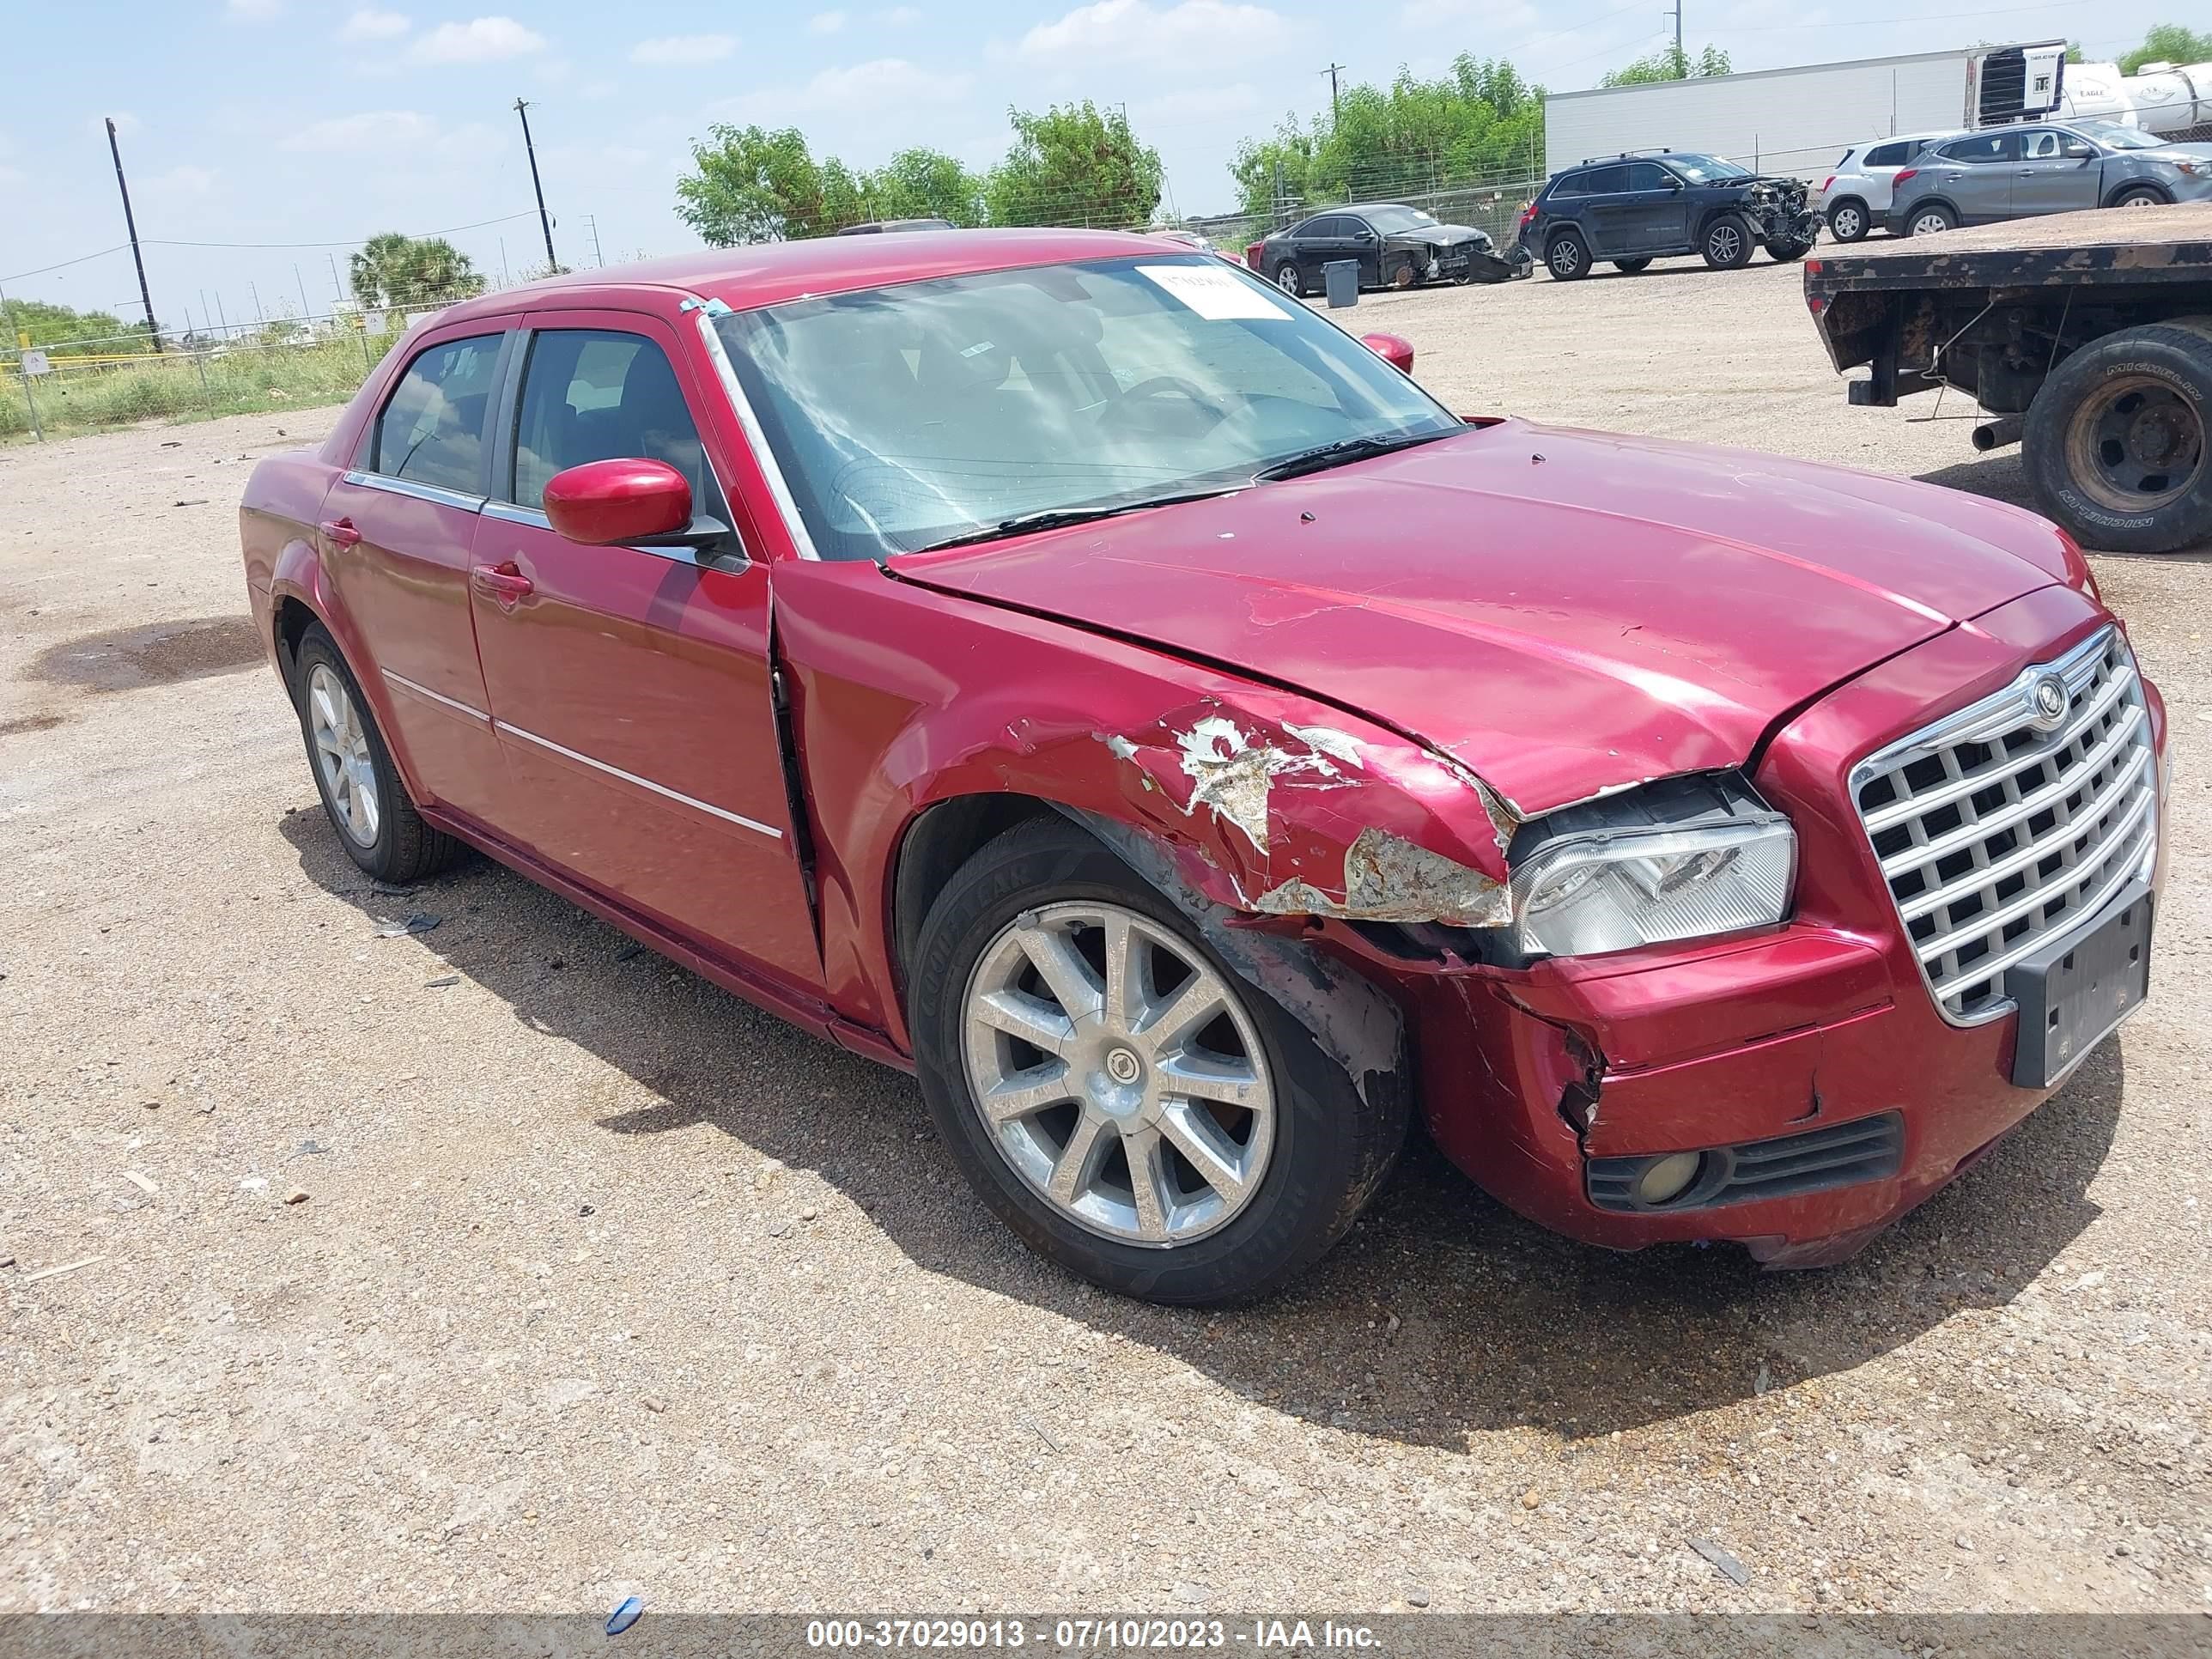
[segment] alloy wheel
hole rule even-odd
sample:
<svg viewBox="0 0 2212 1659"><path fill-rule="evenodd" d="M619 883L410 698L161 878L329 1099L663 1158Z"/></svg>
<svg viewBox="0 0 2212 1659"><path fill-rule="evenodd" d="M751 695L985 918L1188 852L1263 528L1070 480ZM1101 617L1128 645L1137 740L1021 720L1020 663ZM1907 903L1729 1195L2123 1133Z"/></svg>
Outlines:
<svg viewBox="0 0 2212 1659"><path fill-rule="evenodd" d="M1568 237L1555 244L1550 252L1549 263L1553 271L1562 276L1572 276L1579 269L1582 260L1582 250L1578 243Z"/></svg>
<svg viewBox="0 0 2212 1659"><path fill-rule="evenodd" d="M962 1030L969 1093L996 1150L1027 1185L1079 1226L1123 1243L1164 1249L1214 1233L1245 1208L1263 1182L1274 1140L1274 1094L1267 1054L1239 994L1187 940L1139 912L1104 900L1060 902L1017 915L982 951L963 995Z"/></svg>
<svg viewBox="0 0 2212 1659"><path fill-rule="evenodd" d="M1862 233L1863 226L1860 212L1856 208L1845 207L1837 210L1831 219L1831 229L1838 240L1849 241L1855 239Z"/></svg>
<svg viewBox="0 0 2212 1659"><path fill-rule="evenodd" d="M365 725L341 678L325 664L315 664L307 681L310 729L319 769L334 819L356 844L366 849L376 844L380 820L377 782Z"/></svg>
<svg viewBox="0 0 2212 1659"><path fill-rule="evenodd" d="M1286 263L1278 270L1276 279L1277 287L1285 294L1294 298L1301 297L1302 284L1295 265Z"/></svg>
<svg viewBox="0 0 2212 1659"><path fill-rule="evenodd" d="M1724 223L1715 228L1709 234L1709 251L1716 262L1724 265L1731 264L1740 258L1743 251L1743 240L1741 234L1732 223Z"/></svg>
<svg viewBox="0 0 2212 1659"><path fill-rule="evenodd" d="M1948 229L1951 225L1947 216L1939 213L1930 212L1918 216L1911 222L1911 234L1914 235L1937 234Z"/></svg>

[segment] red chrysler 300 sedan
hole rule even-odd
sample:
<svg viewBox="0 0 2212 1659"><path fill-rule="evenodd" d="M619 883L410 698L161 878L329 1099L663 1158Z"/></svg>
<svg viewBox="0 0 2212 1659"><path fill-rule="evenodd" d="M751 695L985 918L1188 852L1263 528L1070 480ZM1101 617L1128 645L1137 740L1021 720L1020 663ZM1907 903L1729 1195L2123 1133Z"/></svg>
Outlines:
<svg viewBox="0 0 2212 1659"><path fill-rule="evenodd" d="M1132 235L1027 230L820 240L575 275L452 307L396 347L319 450L263 461L241 511L250 592L338 840L365 871L403 881L478 848L729 988L848 1048L915 1071L942 1134L982 1199L1033 1247L1100 1284L1167 1302L1209 1303L1279 1286L1345 1231L1388 1172L1414 1110L1469 1176L1526 1216L1603 1246L1731 1239L1777 1266L1834 1261L1948 1181L2035 1107L2143 995L2162 842L2164 709L2073 544L2039 517L1936 487L1741 453L1451 414L1411 380L1401 342L1362 342L1219 259Z"/></svg>

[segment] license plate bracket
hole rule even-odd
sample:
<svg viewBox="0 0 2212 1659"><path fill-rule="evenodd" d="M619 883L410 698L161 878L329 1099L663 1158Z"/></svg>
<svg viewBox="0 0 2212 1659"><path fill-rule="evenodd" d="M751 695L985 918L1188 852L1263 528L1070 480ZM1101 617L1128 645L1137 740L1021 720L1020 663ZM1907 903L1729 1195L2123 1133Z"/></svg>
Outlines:
<svg viewBox="0 0 2212 1659"><path fill-rule="evenodd" d="M2143 1001L2148 996L2153 902L2148 885L2134 881L2080 932L2061 937L2005 971L2003 990L2019 1007L2018 1033L2011 1081L2018 1086L2043 1089L2055 1085Z"/></svg>

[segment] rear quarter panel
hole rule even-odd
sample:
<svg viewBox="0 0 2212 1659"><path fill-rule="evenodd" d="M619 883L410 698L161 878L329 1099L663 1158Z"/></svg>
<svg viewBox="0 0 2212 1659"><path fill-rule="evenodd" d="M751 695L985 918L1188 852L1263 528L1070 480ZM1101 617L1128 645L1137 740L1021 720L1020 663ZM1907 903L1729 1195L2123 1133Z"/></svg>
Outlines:
<svg viewBox="0 0 2212 1659"><path fill-rule="evenodd" d="M303 450L266 458L255 467L248 480L240 508L240 528L246 575L252 613L273 664L276 659L272 614L281 593L289 591L305 598L318 586L315 570L319 560L315 528L335 471L315 453Z"/></svg>

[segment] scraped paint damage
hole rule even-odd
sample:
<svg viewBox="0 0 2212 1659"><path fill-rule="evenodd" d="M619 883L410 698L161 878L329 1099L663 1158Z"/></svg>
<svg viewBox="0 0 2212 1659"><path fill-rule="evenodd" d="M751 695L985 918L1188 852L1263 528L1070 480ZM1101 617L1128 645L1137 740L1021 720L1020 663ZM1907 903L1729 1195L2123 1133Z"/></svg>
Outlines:
<svg viewBox="0 0 2212 1659"><path fill-rule="evenodd" d="M1133 771L1136 799L1161 799L1193 820L1202 813L1235 833L1199 854L1224 878L1241 908L1262 914L1478 927L1504 926L1511 917L1504 854L1518 820L1492 791L1462 764L1406 741L1365 739L1334 727L1285 721L1273 728L1208 705L1166 716L1147 731L1092 735ZM1454 805L1467 792L1482 815L1471 837L1460 827L1471 815Z"/></svg>

